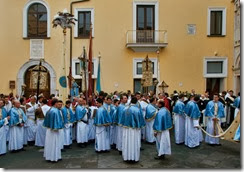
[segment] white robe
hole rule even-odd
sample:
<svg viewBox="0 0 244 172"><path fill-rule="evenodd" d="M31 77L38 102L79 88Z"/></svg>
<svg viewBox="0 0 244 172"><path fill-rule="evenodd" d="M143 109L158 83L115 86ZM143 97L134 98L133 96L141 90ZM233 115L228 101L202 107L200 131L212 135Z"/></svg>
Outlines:
<svg viewBox="0 0 244 172"><path fill-rule="evenodd" d="M167 154L167 155L171 155L171 150L170 137L169 130L165 130L161 132L159 132L157 133L156 140L156 144L158 155L159 156Z"/></svg>
<svg viewBox="0 0 244 172"><path fill-rule="evenodd" d="M60 149L64 149L64 129L63 128L58 130L59 134L59 141Z"/></svg>
<svg viewBox="0 0 244 172"><path fill-rule="evenodd" d="M31 107L26 110L26 114L27 118L28 118L26 122L27 130L27 140L30 141L35 141L36 130L35 117L35 111L37 108L37 104L34 105L34 106L30 103L27 104L31 106Z"/></svg>
<svg viewBox="0 0 244 172"><path fill-rule="evenodd" d="M93 125L94 123L93 115L94 113L94 109L98 109L96 108L98 107L92 106L88 108L92 109L91 110L91 115L88 121L89 121L88 128L88 140L94 140L95 138L95 126Z"/></svg>
<svg viewBox="0 0 244 172"><path fill-rule="evenodd" d="M123 132L122 127L121 126L117 126L117 135L116 144L116 148L120 151L122 151L122 142L123 138L122 140Z"/></svg>
<svg viewBox="0 0 244 172"><path fill-rule="evenodd" d="M45 145L46 129L43 125L44 119L37 119L37 125L36 132L35 145L38 146L43 147Z"/></svg>
<svg viewBox="0 0 244 172"><path fill-rule="evenodd" d="M72 144L72 123L67 123L69 124L65 124L64 133L64 145L67 146Z"/></svg>
<svg viewBox="0 0 244 172"><path fill-rule="evenodd" d="M6 141L7 141L6 138L6 132L5 127L7 123L8 125L8 121L6 117L4 120L5 120L4 124L0 129L0 155L3 154L5 154L7 150Z"/></svg>
<svg viewBox="0 0 244 172"><path fill-rule="evenodd" d="M56 130L57 131L52 130L48 128L46 134L45 144L44 151L44 157L46 160L55 161L59 161L57 160L61 159L61 153L60 142L59 144L60 140L60 132Z"/></svg>
<svg viewBox="0 0 244 172"><path fill-rule="evenodd" d="M109 132L110 126L96 126L96 130L95 143L95 150L97 151L101 151L110 150L110 141Z"/></svg>
<svg viewBox="0 0 244 172"><path fill-rule="evenodd" d="M27 130L28 126L27 128L26 124L24 124L24 128L23 137L23 144L26 145L28 144L28 139Z"/></svg>
<svg viewBox="0 0 244 172"><path fill-rule="evenodd" d="M140 138L141 133L141 129L137 129L127 128L123 127L122 130L123 135L122 144L122 156L124 161L131 160L135 161L139 161L140 157L140 153L141 137Z"/></svg>
<svg viewBox="0 0 244 172"><path fill-rule="evenodd" d="M214 121L212 119L215 117L208 117L207 127L206 132L212 135L214 135ZM207 135L205 137L205 142L209 144L219 144L219 138L214 138ZM216 135L218 135L218 130L216 125L215 132L216 130ZM219 125L221 125L221 123L222 122L218 121Z"/></svg>
<svg viewBox="0 0 244 172"><path fill-rule="evenodd" d="M185 140L185 117L181 115L177 114L174 115L174 119L175 135L175 143L178 144L183 143Z"/></svg>
<svg viewBox="0 0 244 172"><path fill-rule="evenodd" d="M148 122L147 120L146 123L146 128L145 126L146 130L146 141L151 143L155 142L154 131L153 130L153 126L155 119L152 119L152 120Z"/></svg>
<svg viewBox="0 0 244 172"><path fill-rule="evenodd" d="M14 150L18 150L23 148L23 143L24 135L23 137L24 131L24 127L15 126L11 126L9 132L10 130L10 135L8 148L10 151Z"/></svg>
<svg viewBox="0 0 244 172"><path fill-rule="evenodd" d="M145 119L146 112L146 108L148 105L149 104L144 101L140 101L139 103L140 103L142 110L143 115L143 119ZM145 140L146 138L146 128L144 127L142 128L141 129L141 139Z"/></svg>
<svg viewBox="0 0 244 172"><path fill-rule="evenodd" d="M84 143L88 142L88 135L87 128L87 124L82 121L79 121L77 124L77 143Z"/></svg>
<svg viewBox="0 0 244 172"><path fill-rule="evenodd" d="M186 115L185 122L185 145L191 148L195 147L200 145L200 143L202 140L202 133L200 129L194 128L194 126L199 126L199 120L194 120L187 116Z"/></svg>
<svg viewBox="0 0 244 172"><path fill-rule="evenodd" d="M110 144L112 145L118 143L116 142L117 138L117 134L116 136L117 132L117 125L114 125L114 124L110 126Z"/></svg>

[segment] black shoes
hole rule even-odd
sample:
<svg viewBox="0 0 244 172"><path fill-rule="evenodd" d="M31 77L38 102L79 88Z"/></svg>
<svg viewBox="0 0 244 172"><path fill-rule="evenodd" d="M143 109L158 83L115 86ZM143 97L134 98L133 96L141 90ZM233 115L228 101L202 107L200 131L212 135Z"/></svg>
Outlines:
<svg viewBox="0 0 244 172"><path fill-rule="evenodd" d="M155 156L154 159L159 160L165 159L165 155L160 155L162 156Z"/></svg>

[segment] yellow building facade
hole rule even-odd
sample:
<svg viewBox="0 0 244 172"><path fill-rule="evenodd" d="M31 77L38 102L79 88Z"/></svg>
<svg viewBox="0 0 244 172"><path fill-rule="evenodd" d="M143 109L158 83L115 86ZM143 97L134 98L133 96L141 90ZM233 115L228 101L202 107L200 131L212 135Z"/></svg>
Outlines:
<svg viewBox="0 0 244 172"><path fill-rule="evenodd" d="M202 93L207 89L212 92L233 89L233 72L232 67L234 63L233 57L234 25L234 4L229 0L187 0L183 1L159 0L88 0L72 4L72 13L78 20L72 30L72 44L70 48L70 30L67 31L66 72L68 76L70 63L70 55L72 55L72 76L79 82L79 57L82 53L84 46L89 51L89 22L92 23L94 73L93 77L95 86L99 51L101 55L101 89L107 92L120 91L141 91L141 61L147 56L153 61L153 77L161 83L166 82L169 86L167 91L171 94L174 90L190 92L192 88L198 93ZM1 61L0 66L1 82L0 93L6 94L12 91L16 94L22 94L22 88L24 84L30 87L31 78L30 69L39 64L39 58L44 59L43 65L48 72L46 84L49 93L54 93L60 90L59 78L61 71L61 62L63 54L63 35L61 27L52 28L52 21L57 12L66 8L70 13L71 0L61 0L57 1L49 0L2 0L0 6L2 27L0 34L0 55ZM16 88L10 89L10 81ZM35 11L36 7L40 11Z"/></svg>

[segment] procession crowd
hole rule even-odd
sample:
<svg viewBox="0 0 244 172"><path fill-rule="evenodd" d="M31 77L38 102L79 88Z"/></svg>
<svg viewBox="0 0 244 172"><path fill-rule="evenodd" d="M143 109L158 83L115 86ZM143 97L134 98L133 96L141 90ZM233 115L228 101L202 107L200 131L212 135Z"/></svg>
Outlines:
<svg viewBox="0 0 244 172"><path fill-rule="evenodd" d="M154 145L157 152L155 159L164 159L166 155L171 155L170 129L174 127L174 140L176 144L184 144L190 148L198 147L203 141L212 146L217 146L221 145L218 137L211 137L211 135L217 136L219 134L216 125L227 128L232 122L240 109L240 92L236 98L232 90L215 93L210 99L208 91L201 95L195 93L194 88L189 95L175 91L170 97L168 93L160 93L156 95L152 92L142 94L139 92L132 94L129 90L125 93L119 93L116 91L110 95L102 91L97 95L91 95L86 99L83 93L76 97L73 97L64 102L54 95L47 98L40 94L39 96L33 95L29 97L14 95L12 93L8 95L0 94L0 155L5 155L8 151L16 153L23 150L26 145L44 148L44 152L43 157L48 161L56 162L62 159L61 154L62 150L66 149L70 149L73 142L77 142L80 147L84 148L90 143L95 143L95 150L97 153L108 152L112 149L116 149L122 157L124 161L129 161L138 162L140 158L140 151L143 150L141 141ZM240 141L240 125L235 134L234 140ZM206 135L204 140L201 128L205 128L209 135Z"/></svg>

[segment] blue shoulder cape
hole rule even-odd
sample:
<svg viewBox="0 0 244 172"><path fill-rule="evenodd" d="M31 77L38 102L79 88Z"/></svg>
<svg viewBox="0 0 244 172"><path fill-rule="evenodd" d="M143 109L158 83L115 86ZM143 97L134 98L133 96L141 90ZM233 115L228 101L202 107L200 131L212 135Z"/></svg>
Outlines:
<svg viewBox="0 0 244 172"><path fill-rule="evenodd" d="M234 101L233 105L235 108L239 108L240 104L240 96L238 96Z"/></svg>
<svg viewBox="0 0 244 172"><path fill-rule="evenodd" d="M70 109L72 108L68 108L64 107L60 110L62 110L62 112L64 120L64 124L71 123L75 122L75 116L72 110Z"/></svg>
<svg viewBox="0 0 244 172"><path fill-rule="evenodd" d="M146 108L146 111L145 120L149 122L149 121L153 120L156 116L157 108L156 110L155 106L150 103Z"/></svg>
<svg viewBox="0 0 244 172"><path fill-rule="evenodd" d="M210 103L209 101L206 107L205 114L205 116L210 117L214 117L214 101L210 101ZM218 111L217 116L218 118L222 118L225 117L224 108L222 103L218 101L217 103L218 105Z"/></svg>
<svg viewBox="0 0 244 172"><path fill-rule="evenodd" d="M142 113L141 113L139 108L135 105L131 105L127 107L126 107L123 111L121 120L119 124L120 125L124 127L127 127L135 129L139 129L145 126L145 119L144 121L143 117Z"/></svg>
<svg viewBox="0 0 244 172"><path fill-rule="evenodd" d="M83 106L78 105L76 108L75 113L76 120L79 121L83 119L87 112L86 108Z"/></svg>
<svg viewBox="0 0 244 172"><path fill-rule="evenodd" d="M5 108L3 107L1 108L0 108L2 111L2 119L6 118L8 115L8 114ZM1 117L1 113L0 115Z"/></svg>
<svg viewBox="0 0 244 172"><path fill-rule="evenodd" d="M112 119L110 115L108 113L106 109L102 106L98 108L96 112L96 114L94 120L94 125L97 126L103 126L110 125L112 123Z"/></svg>
<svg viewBox="0 0 244 172"><path fill-rule="evenodd" d="M125 105L121 103L117 108L116 113L115 115L114 113L114 122L115 124L119 124L121 120L123 110L125 107Z"/></svg>
<svg viewBox="0 0 244 172"><path fill-rule="evenodd" d="M175 105L173 109L173 111L175 114L184 115L185 105L182 101L178 100Z"/></svg>
<svg viewBox="0 0 244 172"><path fill-rule="evenodd" d="M153 130L157 132L161 132L168 129L172 128L172 121L170 112L164 107L160 109L157 114L153 125Z"/></svg>
<svg viewBox="0 0 244 172"><path fill-rule="evenodd" d="M13 109L12 107L9 113L10 115L9 126L12 126L17 125L21 123L25 123L27 121L27 117L24 112L21 108L17 108L13 107Z"/></svg>
<svg viewBox="0 0 244 172"><path fill-rule="evenodd" d="M185 114L191 118L194 119L199 119L201 115L200 111L197 104L195 102L191 101L189 101L185 107Z"/></svg>
<svg viewBox="0 0 244 172"><path fill-rule="evenodd" d="M52 107L46 114L43 125L44 126L51 129L56 130L64 128L64 124L62 118L62 117L58 109L54 107Z"/></svg>

